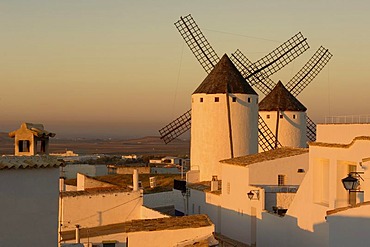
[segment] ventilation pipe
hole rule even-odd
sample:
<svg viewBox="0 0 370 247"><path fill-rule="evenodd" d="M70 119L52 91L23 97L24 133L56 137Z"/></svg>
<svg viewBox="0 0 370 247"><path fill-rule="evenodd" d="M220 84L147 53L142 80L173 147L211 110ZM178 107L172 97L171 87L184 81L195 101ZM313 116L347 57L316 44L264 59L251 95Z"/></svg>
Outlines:
<svg viewBox="0 0 370 247"><path fill-rule="evenodd" d="M80 225L77 224L76 227L75 235L76 243L78 243L79 245L80 241Z"/></svg>
<svg viewBox="0 0 370 247"><path fill-rule="evenodd" d="M133 171L133 191L138 191L139 189L139 180L138 171L139 170L135 169Z"/></svg>

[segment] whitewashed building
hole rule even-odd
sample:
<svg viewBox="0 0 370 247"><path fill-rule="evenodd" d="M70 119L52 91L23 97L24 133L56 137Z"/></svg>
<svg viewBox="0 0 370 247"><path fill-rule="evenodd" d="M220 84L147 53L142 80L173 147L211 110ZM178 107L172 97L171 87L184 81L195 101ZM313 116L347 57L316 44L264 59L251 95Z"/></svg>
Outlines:
<svg viewBox="0 0 370 247"><path fill-rule="evenodd" d="M59 182L59 167L64 164L55 158L46 156L34 156L30 157L26 156L21 157L11 156L0 157L0 203L0 246L57 246L58 242L58 208Z"/></svg>

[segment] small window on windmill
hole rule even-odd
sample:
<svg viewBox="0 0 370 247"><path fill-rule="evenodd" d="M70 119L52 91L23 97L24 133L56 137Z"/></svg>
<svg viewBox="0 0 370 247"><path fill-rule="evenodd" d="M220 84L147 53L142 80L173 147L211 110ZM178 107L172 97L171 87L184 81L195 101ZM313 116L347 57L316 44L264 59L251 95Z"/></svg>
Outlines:
<svg viewBox="0 0 370 247"><path fill-rule="evenodd" d="M236 96L235 98L234 96L232 99L232 102L236 102L237 100Z"/></svg>
<svg viewBox="0 0 370 247"><path fill-rule="evenodd" d="M214 101L217 102L219 102L219 97L215 97Z"/></svg>
<svg viewBox="0 0 370 247"><path fill-rule="evenodd" d="M250 103L251 102L251 98L249 96L248 98L248 103Z"/></svg>
<svg viewBox="0 0 370 247"><path fill-rule="evenodd" d="M200 98L200 102L203 102L203 98Z"/></svg>
<svg viewBox="0 0 370 247"><path fill-rule="evenodd" d="M281 113L280 118L281 119L283 119L283 115Z"/></svg>
<svg viewBox="0 0 370 247"><path fill-rule="evenodd" d="M268 119L270 119L270 115L269 114L265 117Z"/></svg>
<svg viewBox="0 0 370 247"><path fill-rule="evenodd" d="M296 119L296 115L294 113L293 115L293 119Z"/></svg>

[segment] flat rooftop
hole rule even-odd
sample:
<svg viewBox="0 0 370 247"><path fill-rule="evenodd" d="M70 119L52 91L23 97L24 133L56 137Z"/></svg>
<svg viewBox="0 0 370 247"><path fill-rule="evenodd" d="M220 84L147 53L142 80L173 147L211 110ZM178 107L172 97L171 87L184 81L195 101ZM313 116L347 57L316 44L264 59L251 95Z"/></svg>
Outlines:
<svg viewBox="0 0 370 247"><path fill-rule="evenodd" d="M207 215L190 215L192 216L173 217L169 217L154 219L133 220L131 221L120 223L101 226L88 228L80 228L80 237L83 238L100 236L121 233L139 232L146 231L179 230L177 229L196 228L212 226L213 224L210 220ZM61 233L62 241L67 241L75 239L75 230L70 230L68 231L64 231Z"/></svg>

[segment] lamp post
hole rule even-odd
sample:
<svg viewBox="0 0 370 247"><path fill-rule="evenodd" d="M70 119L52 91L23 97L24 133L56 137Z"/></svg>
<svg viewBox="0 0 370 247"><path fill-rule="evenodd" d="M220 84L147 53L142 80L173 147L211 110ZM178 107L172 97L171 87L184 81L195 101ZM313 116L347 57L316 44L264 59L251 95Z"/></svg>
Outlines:
<svg viewBox="0 0 370 247"><path fill-rule="evenodd" d="M344 187L349 193L349 203L351 206L355 206L356 204L356 200L351 200L351 192L354 193L358 192L359 184L360 186L360 180L357 178L361 178L361 180L363 180L359 174L359 172L350 172L347 177L342 179L342 183Z"/></svg>

